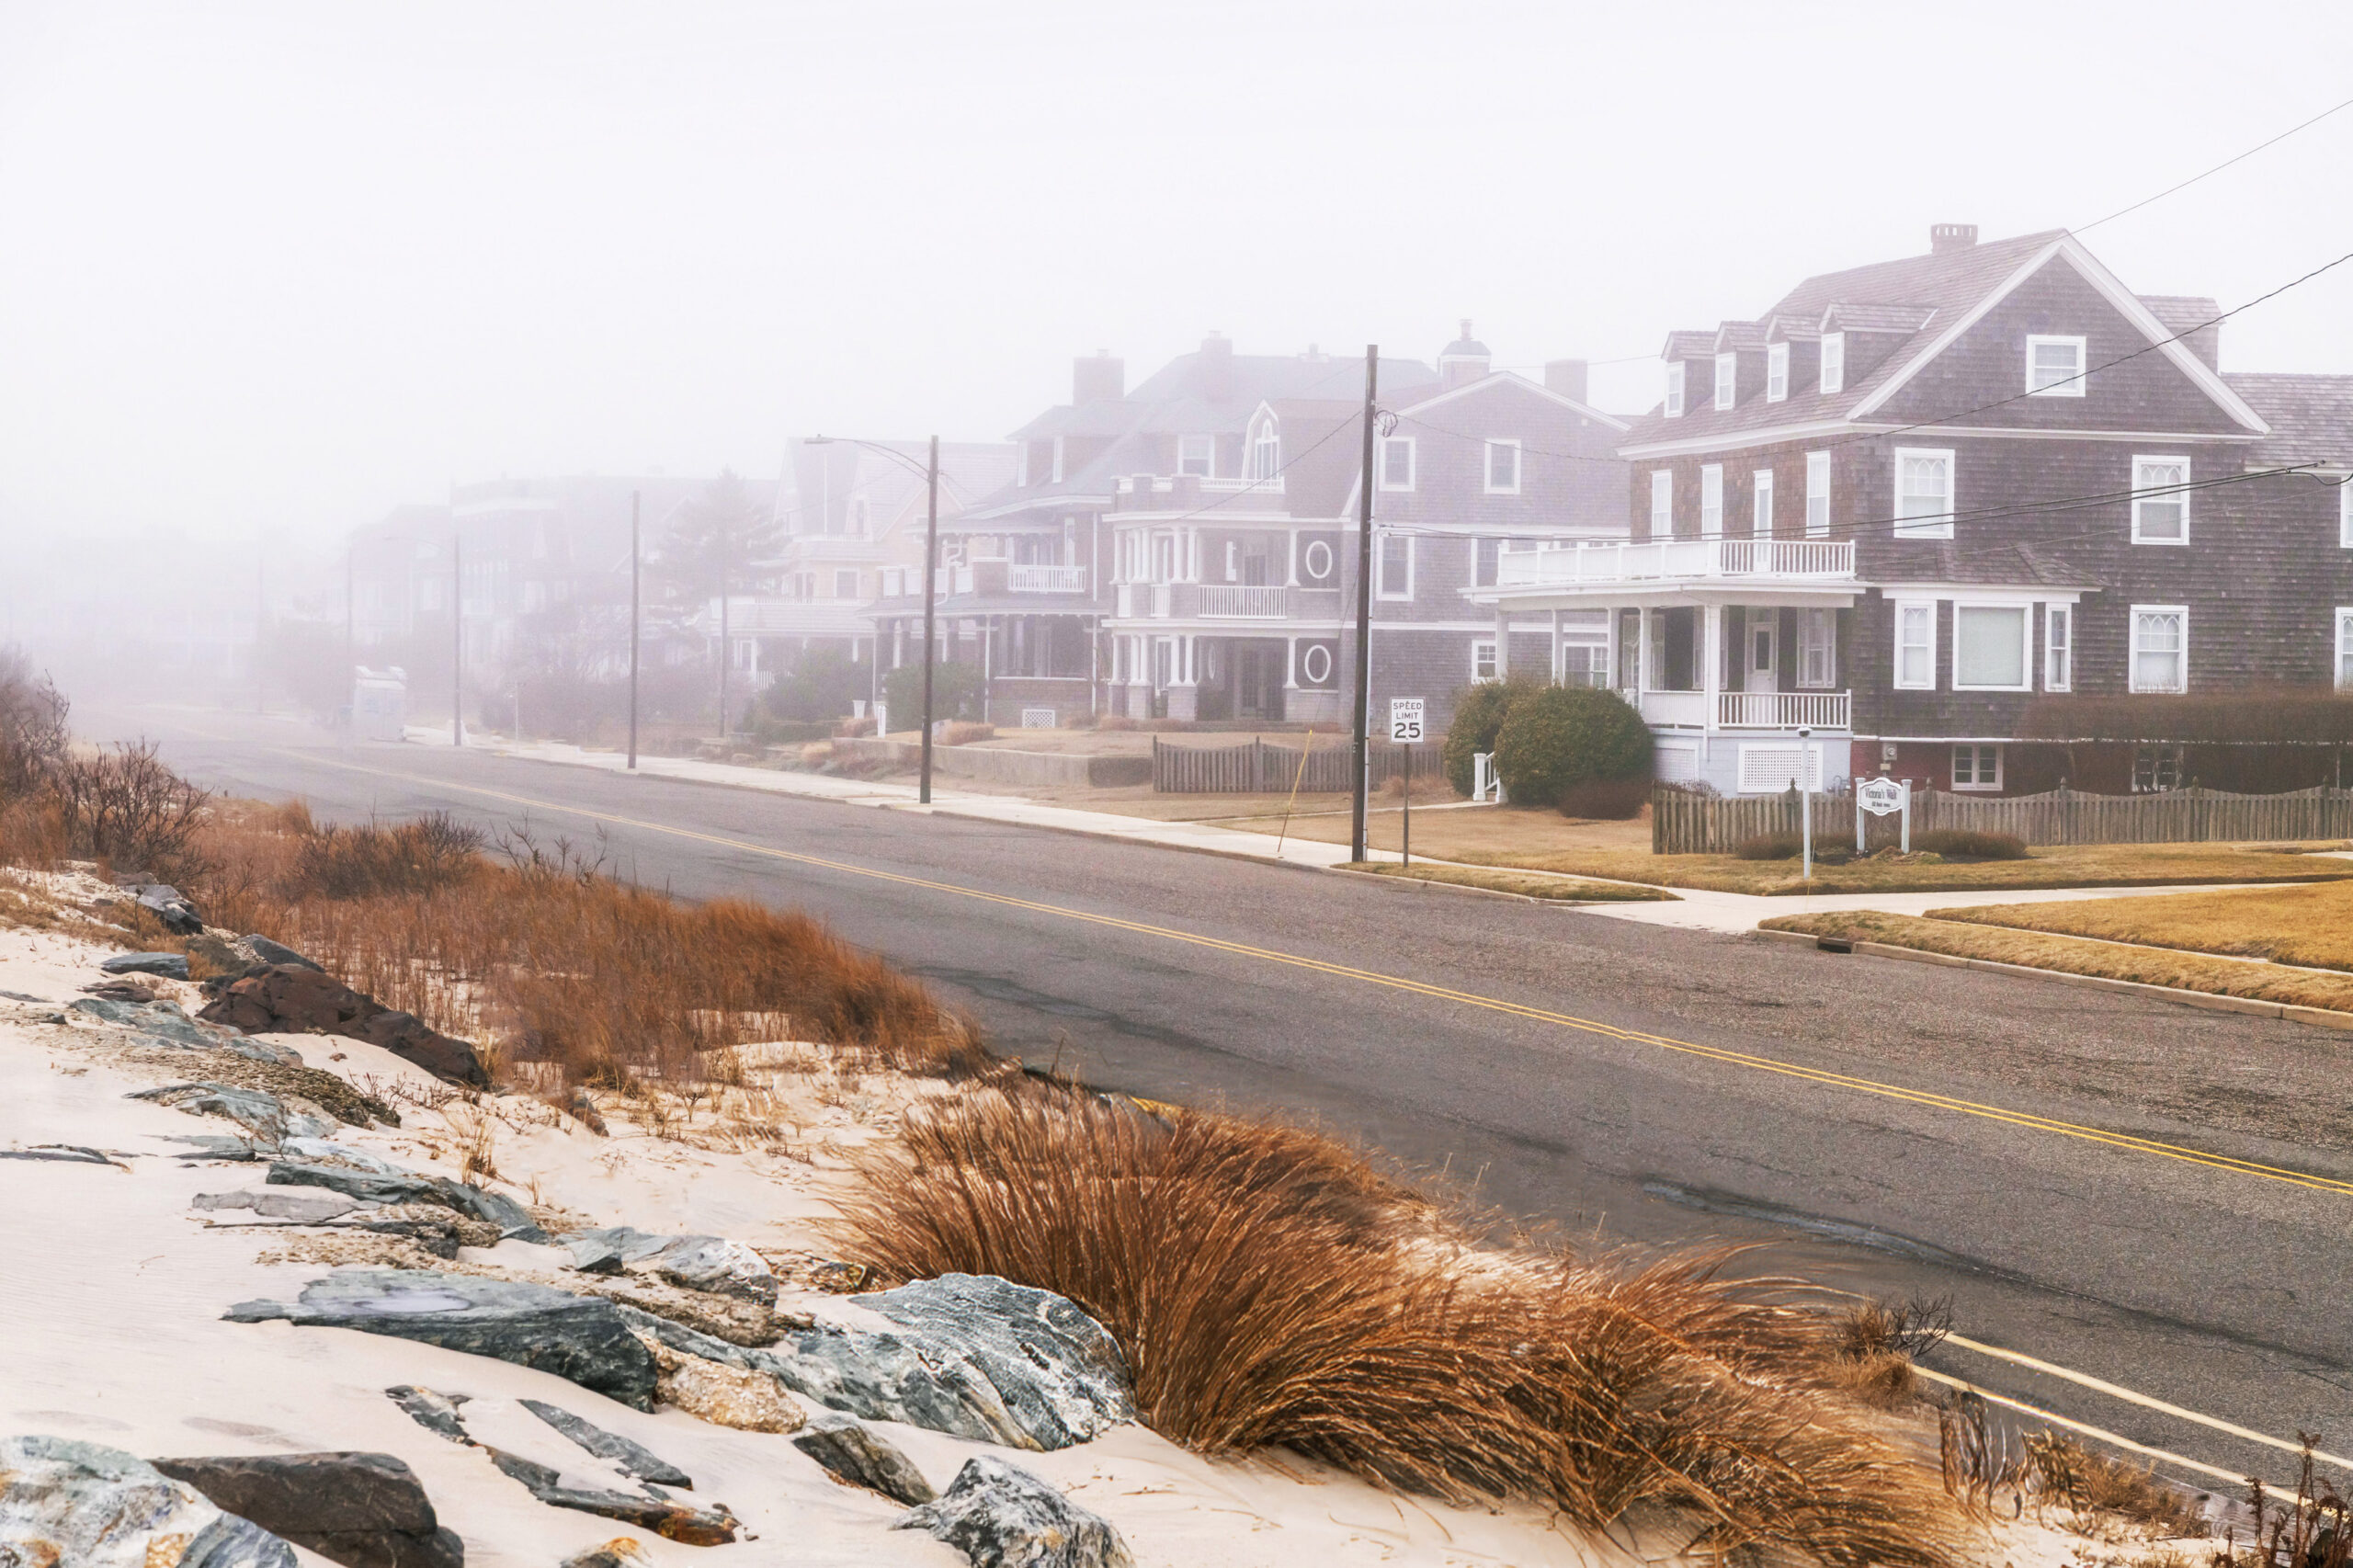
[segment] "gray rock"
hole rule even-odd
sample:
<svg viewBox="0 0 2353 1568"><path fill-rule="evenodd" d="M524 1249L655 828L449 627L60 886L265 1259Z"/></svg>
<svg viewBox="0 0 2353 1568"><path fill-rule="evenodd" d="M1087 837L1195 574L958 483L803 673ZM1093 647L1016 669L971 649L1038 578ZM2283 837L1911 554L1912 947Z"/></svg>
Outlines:
<svg viewBox="0 0 2353 1568"><path fill-rule="evenodd" d="M565 1239L575 1270L597 1274L617 1274L627 1268L642 1268L685 1288L731 1295L772 1307L777 1300L778 1284L766 1261L744 1243L706 1235L663 1236L620 1226L574 1233Z"/></svg>
<svg viewBox="0 0 2353 1568"><path fill-rule="evenodd" d="M484 1445L493 1461L501 1471L524 1484L540 1503L622 1520L653 1530L669 1540L698 1546L722 1545L733 1541L740 1523L722 1506L707 1509L690 1507L653 1491L642 1495L608 1490L566 1487L558 1471Z"/></svg>
<svg viewBox="0 0 2353 1568"><path fill-rule="evenodd" d="M279 1097L266 1091L202 1082L176 1083L129 1094L126 1097L154 1101L191 1114L214 1114L226 1117L272 1142L288 1136L320 1138L335 1131L335 1122L310 1111L290 1108Z"/></svg>
<svg viewBox="0 0 2353 1568"><path fill-rule="evenodd" d="M930 1502L938 1494L913 1461L899 1449L858 1422L836 1419L823 1425L813 1425L791 1437L792 1444L839 1481L870 1490L911 1506Z"/></svg>
<svg viewBox="0 0 2353 1568"><path fill-rule="evenodd" d="M119 1162L101 1151L82 1146L47 1145L21 1151L0 1151L0 1159L37 1162L79 1163L119 1166Z"/></svg>
<svg viewBox="0 0 2353 1568"><path fill-rule="evenodd" d="M560 1568L644 1568L651 1562L635 1541L626 1538L621 1538L563 1559Z"/></svg>
<svg viewBox="0 0 2353 1568"><path fill-rule="evenodd" d="M251 1210L261 1218L288 1221L301 1223L323 1223L370 1207L345 1195L324 1190L302 1189L275 1190L266 1189L197 1195L190 1206L202 1210Z"/></svg>
<svg viewBox="0 0 2353 1568"><path fill-rule="evenodd" d="M40 1005L50 1005L51 999L31 994L6 990L0 990L0 998L19 1003Z"/></svg>
<svg viewBox="0 0 2353 1568"><path fill-rule="evenodd" d="M218 1048L239 1037L240 1031L220 1025L202 1023L188 1017L177 1003L166 999L140 1003L92 996L81 998L69 1005L70 1010L178 1044L203 1049Z"/></svg>
<svg viewBox="0 0 2353 1568"><path fill-rule="evenodd" d="M970 1459L944 1494L900 1517L892 1528L922 1530L963 1552L974 1568L1131 1568L1132 1559L1117 1531L1107 1520L1069 1502L1059 1491L1029 1473L988 1456Z"/></svg>
<svg viewBox="0 0 2353 1568"><path fill-rule="evenodd" d="M1124 1361L1108 1332L1065 1298L993 1277L951 1274L854 1300L902 1326L904 1334L875 1333L827 1324L786 1336L774 1372L792 1392L866 1419L890 1420L1015 1448L1051 1451L1090 1439L1136 1416Z"/></svg>
<svg viewBox="0 0 2353 1568"><path fill-rule="evenodd" d="M421 1426L454 1442L472 1447L472 1441L465 1430L460 1408L469 1396L446 1394L415 1385L396 1385L384 1391L401 1408Z"/></svg>
<svg viewBox="0 0 2353 1568"><path fill-rule="evenodd" d="M416 1174L371 1152L324 1139L290 1137L283 1144L289 1154L298 1158L300 1162L345 1167L384 1176L407 1176Z"/></svg>
<svg viewBox="0 0 2353 1568"><path fill-rule="evenodd" d="M586 1451L611 1461L624 1472L642 1482L693 1490L693 1481L683 1471L630 1439L603 1429L554 1405L524 1398L517 1403Z"/></svg>
<svg viewBox="0 0 2353 1568"><path fill-rule="evenodd" d="M242 938L242 944L252 951L259 962L271 965L289 964L324 973L322 966L297 951L267 937L256 934L248 934Z"/></svg>
<svg viewBox="0 0 2353 1568"><path fill-rule="evenodd" d="M166 884L145 884L129 889L138 905L153 913L175 935L194 936L203 931L204 924L193 903L176 889Z"/></svg>
<svg viewBox="0 0 2353 1568"><path fill-rule="evenodd" d="M347 1169L312 1162L280 1161L272 1165L267 1179L271 1185L318 1186L361 1199L386 1204L435 1203L496 1227L502 1237L543 1244L548 1238L522 1206L511 1199L444 1177L428 1176L387 1165L387 1171Z"/></svg>
<svg viewBox="0 0 2353 1568"><path fill-rule="evenodd" d="M192 965L199 959L213 977L238 975L258 962L255 954L232 934L209 929L188 939L187 954Z"/></svg>
<svg viewBox="0 0 2353 1568"><path fill-rule="evenodd" d="M98 968L107 974L145 973L179 981L190 979L187 956L177 953L141 952L119 955L102 960Z"/></svg>
<svg viewBox="0 0 2353 1568"><path fill-rule="evenodd" d="M223 1315L230 1322L289 1321L300 1325L341 1327L411 1339L544 1370L644 1411L654 1408L657 1365L614 1303L532 1284L421 1270L345 1270L307 1285L296 1304L262 1300L238 1303Z"/></svg>
<svg viewBox="0 0 2353 1568"><path fill-rule="evenodd" d="M152 1562L173 1562L179 1568L295 1568L295 1554L288 1543L246 1519L228 1515L195 1490L132 1455L93 1444L38 1435L0 1439L0 1563L84 1568L132 1568Z"/></svg>
<svg viewBox="0 0 2353 1568"><path fill-rule="evenodd" d="M192 1486L222 1510L260 1526L284 1540L352 1568L462 1568L465 1550L456 1534L441 1526L422 1486L405 1463L390 1453L329 1452L286 1455L163 1459L153 1461L159 1471Z"/></svg>

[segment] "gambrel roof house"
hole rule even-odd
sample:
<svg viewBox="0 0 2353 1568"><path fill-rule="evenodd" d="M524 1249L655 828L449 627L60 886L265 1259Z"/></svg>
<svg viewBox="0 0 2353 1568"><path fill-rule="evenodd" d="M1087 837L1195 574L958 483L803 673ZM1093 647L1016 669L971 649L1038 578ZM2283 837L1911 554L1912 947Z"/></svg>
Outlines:
<svg viewBox="0 0 2353 1568"><path fill-rule="evenodd" d="M1642 705L1657 735L1661 775L1742 791L1885 771L1938 787L1993 790L2163 789L2189 780L2290 787L2334 775L2328 748L2244 750L2199 696L2353 681L2353 532L2339 485L2353 450L2353 378L2231 376L2220 370L2220 310L2206 298L2135 294L2075 237L2058 230L1980 244L1970 225L1937 225L1927 254L1807 278L1756 317L1667 335L1665 398L1626 435L1637 543L1516 562L1483 601L1516 618L1536 610L1602 612L1612 628L1608 676ZM2136 716L2119 738L2116 697Z"/></svg>

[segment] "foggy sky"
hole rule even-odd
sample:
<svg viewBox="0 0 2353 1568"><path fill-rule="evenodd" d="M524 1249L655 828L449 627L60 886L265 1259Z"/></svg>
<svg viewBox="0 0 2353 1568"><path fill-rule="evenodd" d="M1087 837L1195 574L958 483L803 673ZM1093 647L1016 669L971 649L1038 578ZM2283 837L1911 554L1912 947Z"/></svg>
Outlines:
<svg viewBox="0 0 2353 1568"><path fill-rule="evenodd" d="M1664 332L1758 312L1802 275L1923 251L1931 222L1975 222L1985 237L2086 222L2204 169L2352 94L2353 8L2341 5L1783 5L987 4L41 4L0 0L0 529L331 535L453 482L541 472L776 472L789 437L813 431L993 439L1067 393L1070 357L1107 347L1137 377L1217 329L1245 352L1383 350L1429 358L1467 314L1503 364L1644 357L1595 372L1596 401L1626 411L1654 401ZM2351 109L2206 182L2091 233L2086 242L2136 290L2247 300L2353 247ZM2353 264L2224 326L2225 369L2353 370Z"/></svg>

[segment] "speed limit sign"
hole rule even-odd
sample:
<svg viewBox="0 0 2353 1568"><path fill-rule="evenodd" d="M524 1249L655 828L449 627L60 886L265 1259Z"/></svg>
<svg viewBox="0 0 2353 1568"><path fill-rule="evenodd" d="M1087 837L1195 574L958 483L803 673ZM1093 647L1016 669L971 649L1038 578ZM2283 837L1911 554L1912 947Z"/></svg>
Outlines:
<svg viewBox="0 0 2353 1568"><path fill-rule="evenodd" d="M1418 744L1423 742L1426 699L1419 698L1392 698L1390 702L1390 739L1392 744Z"/></svg>

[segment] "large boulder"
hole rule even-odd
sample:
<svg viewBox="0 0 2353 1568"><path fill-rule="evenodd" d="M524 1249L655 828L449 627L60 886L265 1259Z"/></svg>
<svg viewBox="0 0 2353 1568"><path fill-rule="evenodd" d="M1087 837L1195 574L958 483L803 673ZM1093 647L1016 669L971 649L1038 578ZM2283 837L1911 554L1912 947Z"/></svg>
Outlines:
<svg viewBox="0 0 2353 1568"><path fill-rule="evenodd" d="M192 1487L131 1455L93 1444L38 1435L0 1439L0 1563L30 1568L297 1568L290 1546L256 1524L225 1512Z"/></svg>
<svg viewBox="0 0 2353 1568"><path fill-rule="evenodd" d="M136 952L118 955L102 960L99 966L102 972L111 975L139 973L182 981L189 979L188 960L185 954L159 952Z"/></svg>
<svg viewBox="0 0 2353 1568"><path fill-rule="evenodd" d="M182 1082L130 1093L126 1097L153 1101L190 1114L223 1115L272 1145L284 1137L326 1138L337 1125L307 1101L291 1106L267 1091L205 1082Z"/></svg>
<svg viewBox="0 0 2353 1568"><path fill-rule="evenodd" d="M587 1273L612 1274L640 1268L685 1288L733 1296L773 1307L779 1291L773 1272L757 1253L742 1242L708 1235L659 1235L620 1226L575 1233L564 1238L574 1267Z"/></svg>
<svg viewBox="0 0 2353 1568"><path fill-rule="evenodd" d="M641 1410L652 1410L659 1374L654 1358L611 1301L521 1282L421 1270L353 1269L311 1282L295 1303L259 1300L236 1304L223 1317L238 1324L281 1320L305 1326L334 1326L405 1338L544 1370Z"/></svg>
<svg viewBox="0 0 2353 1568"><path fill-rule="evenodd" d="M922 1530L963 1552L974 1568L1131 1568L1132 1559L1115 1528L1104 1518L1076 1506L1040 1479L987 1455L969 1459L945 1494L904 1515L892 1528Z"/></svg>
<svg viewBox="0 0 2353 1568"><path fill-rule="evenodd" d="M335 1034L378 1045L444 1080L485 1087L489 1078L473 1046L438 1032L411 1014L392 1010L306 963L278 963L252 971L229 983L198 1016L202 1021L229 1026L249 1034L281 1032Z"/></svg>
<svg viewBox="0 0 2353 1568"><path fill-rule="evenodd" d="M252 950L262 963L273 965L289 964L324 973L320 965L294 949L259 934L248 934L240 939L244 947Z"/></svg>
<svg viewBox="0 0 2353 1568"><path fill-rule="evenodd" d="M426 1491L404 1461L389 1453L326 1452L284 1455L161 1459L152 1461L159 1471L190 1485L218 1506L347 1568L463 1568L464 1547L455 1533L439 1524Z"/></svg>

